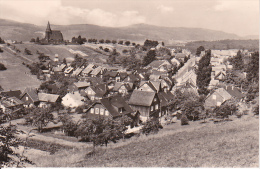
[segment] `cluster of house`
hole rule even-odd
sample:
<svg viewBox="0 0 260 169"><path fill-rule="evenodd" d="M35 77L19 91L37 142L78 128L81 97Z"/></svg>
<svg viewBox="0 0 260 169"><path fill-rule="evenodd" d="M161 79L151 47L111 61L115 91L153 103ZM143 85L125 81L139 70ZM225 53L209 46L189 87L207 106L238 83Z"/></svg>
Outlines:
<svg viewBox="0 0 260 169"><path fill-rule="evenodd" d="M86 102L91 103L84 111L88 117L99 117L101 116L113 118L126 114L137 115L144 120L152 116L157 117L161 117L169 112L169 106L172 102L174 98L174 92L178 89L182 92L194 95L198 95L196 81L196 75L193 64L186 70L182 76L175 81L172 77L170 71L179 61L182 62L187 55L182 53L178 54L171 60L155 60L144 68L126 72L120 71L114 67L109 67L99 66L95 64L82 65L75 69L68 65L59 62L56 56L55 64L49 66L49 70L44 74L63 73L67 76L76 76L81 79L68 87L67 93L62 99L59 95L40 92L35 89L28 88L23 91L14 91L2 92L2 98L0 104L0 108L5 111L7 109L14 110L20 106L29 107L33 106L46 107L51 105L60 103L67 107L75 108L76 107L86 105ZM241 100L244 96L237 88L230 86L228 87L218 88L208 95L205 101L205 107L210 107L219 106L226 101L233 98ZM213 52L211 63L213 67L212 79L217 80L221 80L221 74L225 75L227 67L221 60L220 57ZM48 85L52 91L58 88L54 85Z"/></svg>

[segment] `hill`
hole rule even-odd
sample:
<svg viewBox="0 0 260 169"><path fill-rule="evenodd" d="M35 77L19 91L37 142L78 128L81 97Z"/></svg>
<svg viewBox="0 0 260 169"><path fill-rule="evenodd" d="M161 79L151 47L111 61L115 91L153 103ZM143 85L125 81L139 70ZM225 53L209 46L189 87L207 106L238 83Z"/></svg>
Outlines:
<svg viewBox="0 0 260 169"><path fill-rule="evenodd" d="M65 39L70 40L74 36L80 35L87 38L108 39L125 39L137 42L142 42L146 39L150 39L162 41L169 42L173 40L210 40L233 39L243 39L235 34L225 33L225 32L206 29L196 28L172 27L168 27L158 26L143 24L139 24L123 27L104 27L95 25L85 24L76 24L74 25L51 25L52 29L56 29L61 30ZM41 26L37 26L32 24L21 23L13 21L0 19L0 36L4 39L9 39L21 41L29 41L33 37L42 37L46 27Z"/></svg>

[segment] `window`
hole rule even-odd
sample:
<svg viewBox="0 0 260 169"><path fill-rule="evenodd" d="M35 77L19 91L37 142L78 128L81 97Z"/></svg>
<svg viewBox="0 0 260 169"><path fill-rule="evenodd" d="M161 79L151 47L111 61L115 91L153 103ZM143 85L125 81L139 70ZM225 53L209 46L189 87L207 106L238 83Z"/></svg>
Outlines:
<svg viewBox="0 0 260 169"><path fill-rule="evenodd" d="M94 100L96 98L93 96L91 96L91 100Z"/></svg>
<svg viewBox="0 0 260 169"><path fill-rule="evenodd" d="M220 106L221 104L221 102L217 102L217 106Z"/></svg>
<svg viewBox="0 0 260 169"><path fill-rule="evenodd" d="M26 97L26 101L28 101L29 100L27 96Z"/></svg>
<svg viewBox="0 0 260 169"><path fill-rule="evenodd" d="M153 111L153 106L151 106L151 111Z"/></svg>
<svg viewBox="0 0 260 169"><path fill-rule="evenodd" d="M213 95L213 99L216 100L216 95Z"/></svg>
<svg viewBox="0 0 260 169"><path fill-rule="evenodd" d="M154 102L158 101L157 100L157 98L154 98Z"/></svg>
<svg viewBox="0 0 260 169"><path fill-rule="evenodd" d="M94 114L94 108L91 108L90 113L93 114Z"/></svg>
<svg viewBox="0 0 260 169"><path fill-rule="evenodd" d="M109 116L109 114L108 110L105 110L105 116Z"/></svg>
<svg viewBox="0 0 260 169"><path fill-rule="evenodd" d="M104 109L102 108L100 108L100 115L104 115Z"/></svg>
<svg viewBox="0 0 260 169"><path fill-rule="evenodd" d="M95 108L95 114L99 114L99 108Z"/></svg>
<svg viewBox="0 0 260 169"><path fill-rule="evenodd" d="M155 110L158 110L158 104L155 105Z"/></svg>

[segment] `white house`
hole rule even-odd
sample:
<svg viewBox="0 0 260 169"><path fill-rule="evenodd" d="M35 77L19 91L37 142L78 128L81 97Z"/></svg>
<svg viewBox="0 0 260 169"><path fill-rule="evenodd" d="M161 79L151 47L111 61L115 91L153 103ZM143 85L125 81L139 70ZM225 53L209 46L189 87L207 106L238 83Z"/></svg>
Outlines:
<svg viewBox="0 0 260 169"><path fill-rule="evenodd" d="M79 94L81 93L77 92L73 92L75 93L67 93L62 99L62 104L66 107L74 108L80 106L84 105L84 97Z"/></svg>

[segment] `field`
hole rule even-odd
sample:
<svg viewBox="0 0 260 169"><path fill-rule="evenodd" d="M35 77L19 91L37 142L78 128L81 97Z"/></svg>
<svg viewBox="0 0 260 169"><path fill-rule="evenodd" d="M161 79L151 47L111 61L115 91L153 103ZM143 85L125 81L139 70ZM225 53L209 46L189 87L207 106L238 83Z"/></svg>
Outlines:
<svg viewBox="0 0 260 169"><path fill-rule="evenodd" d="M23 91L26 87L37 87L40 85L40 81L38 80L36 76L32 75L31 74L29 69L23 65L22 64L23 62L27 62L26 61L20 57L13 55L8 49L1 47L4 51L3 53L0 53L0 63L3 63L7 68L7 70L3 71L0 72L0 84L3 88L6 91L11 90L15 90L19 89Z"/></svg>
<svg viewBox="0 0 260 169"><path fill-rule="evenodd" d="M239 119L233 116L232 121L215 124L211 121L205 124L201 124L198 122L190 122L190 125L181 127L179 122L167 126L157 134L155 135L135 137L115 144L110 144L107 149L105 147L97 149L97 154L93 156L85 155L92 149L90 148L78 150L65 150L55 153L55 155L50 155L43 157L35 156L30 159L36 162L37 167L258 167L259 137L259 119L250 115L246 115Z"/></svg>
<svg viewBox="0 0 260 169"><path fill-rule="evenodd" d="M26 43L28 44L14 44L16 45L14 46L22 52L18 55L21 55L30 59L35 62L36 62L40 61L38 59L39 54L37 54L37 51L41 53L43 53L48 56L50 56L51 59L54 59L56 53L62 61L64 57L65 58L74 58L75 54L77 54L82 57L86 59L91 61L95 61L104 63L108 57L108 56L102 54L95 51L94 50L84 46L76 45L41 45ZM24 53L24 49L26 48L31 51L32 55L25 55Z"/></svg>

